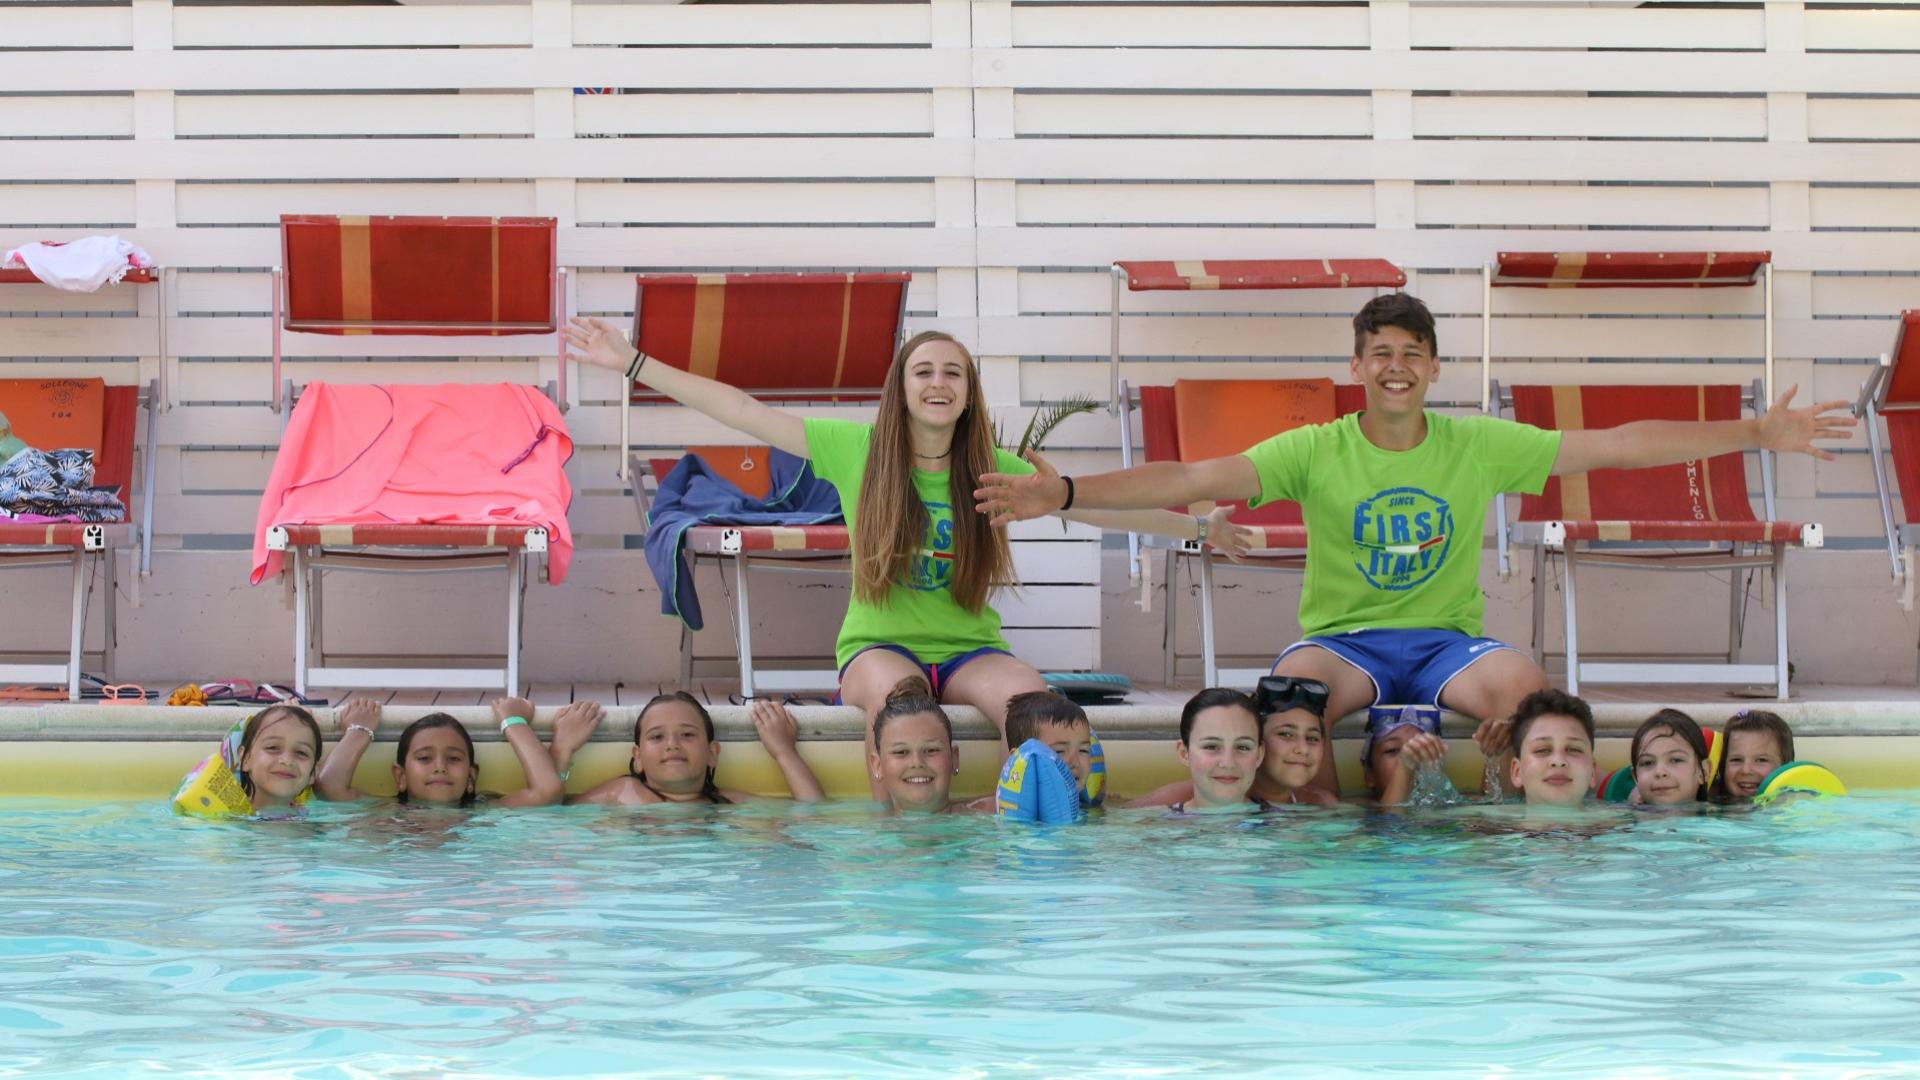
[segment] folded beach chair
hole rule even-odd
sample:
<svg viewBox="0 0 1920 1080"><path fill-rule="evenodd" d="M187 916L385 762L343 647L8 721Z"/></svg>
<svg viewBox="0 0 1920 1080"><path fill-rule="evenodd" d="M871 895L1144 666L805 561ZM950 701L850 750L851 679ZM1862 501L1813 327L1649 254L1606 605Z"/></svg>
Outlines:
<svg viewBox="0 0 1920 1080"><path fill-rule="evenodd" d="M291 553L295 614L295 690L304 696L312 688L469 688L518 692L522 686L520 655L527 556L540 555L540 575L556 581L563 575L564 514L555 523L475 517L463 501L463 513L442 515L425 508L412 520L376 522L308 507L301 520L273 520L264 504L260 530L267 555L254 576L274 572L280 552ZM570 446L557 406L566 401L568 365L559 329L565 318L565 270L558 265L556 220L549 218L419 217L288 215L281 217L282 265L273 269L273 376L277 409L291 416L297 388L281 375L283 333L440 338L551 335L559 372L551 403L525 396L486 400L526 418L532 467L542 471L541 488L564 505L565 479L556 472ZM508 596L504 655L355 657L329 653L323 644L322 597L326 574L334 569L397 572L479 570L501 573ZM459 355L458 341L433 345L433 353Z"/></svg>
<svg viewBox="0 0 1920 1080"><path fill-rule="evenodd" d="M1326 422L1364 407L1364 388L1323 379L1179 380L1171 386L1130 386L1121 376L1121 286L1132 292L1237 290L1396 289L1406 284L1406 274L1385 260L1299 260L1133 261L1113 263L1110 320L1112 399L1117 410L1139 410L1146 461L1195 460L1237 453L1274 434L1305 424ZM1195 657L1177 652L1175 571L1190 559L1200 566L1201 637L1200 672L1206 686L1252 686L1270 670L1273 659L1288 641L1278 641L1269 652L1228 658L1251 666L1222 666L1215 628L1214 560L1211 548L1182 542L1168 547L1165 563L1168 588L1163 624L1164 679L1175 686L1183 663ZM1255 510L1239 509L1232 520L1266 530L1265 552L1252 565L1297 572L1304 567L1305 530L1297 503L1275 502ZM1130 419L1121 425L1123 468L1133 465L1134 443ZM1140 536L1129 535L1129 566L1136 574L1143 565ZM1174 508L1201 514L1212 507Z"/></svg>
<svg viewBox="0 0 1920 1080"><path fill-rule="evenodd" d="M1544 663L1544 614L1547 559L1565 559L1564 609L1568 689L1577 694L1582 682L1769 683L1783 700L1788 694L1787 550L1823 546L1821 525L1777 518L1771 455L1758 453L1765 514L1757 517L1749 500L1744 455L1735 453L1653 469L1605 470L1549 480L1542 495L1522 497L1518 518L1508 527L1506 502L1495 500L1502 569L1511 543L1534 548L1533 650ZM1583 659L1577 627L1578 568L1595 565L1727 574L1730 581L1728 642L1724 651L1677 654L1615 653L1604 662ZM1483 338L1483 387L1490 410L1536 426L1564 431L1601 429L1643 419L1728 420L1764 414L1772 394L1771 303L1763 300L1764 378L1747 385L1596 385L1503 387L1491 378L1491 319ZM1677 288L1770 286L1770 257L1766 252L1506 253L1487 268L1484 280L1489 316L1493 289L1505 286L1576 288ZM1746 591L1742 571L1770 570L1776 650L1773 663L1741 664L1738 657Z"/></svg>
<svg viewBox="0 0 1920 1080"><path fill-rule="evenodd" d="M1901 312L1892 347L1864 384L1854 412L1865 421L1893 579L1903 585L1901 605L1911 611L1914 602L1915 554L1920 545L1920 309ZM1892 497L1896 489L1901 496L1900 514L1896 520ZM1885 420L1887 455L1883 453L1879 420ZM1892 457L1893 483L1888 481L1886 456Z"/></svg>
<svg viewBox="0 0 1920 1080"><path fill-rule="evenodd" d="M636 278L634 339L645 352L662 362L727 382L765 400L792 404L869 405L876 400L901 337L910 273L771 273L767 274L647 274ZM735 656L695 655L692 632L682 625L680 679L685 685L698 676L738 674L742 695L835 689L839 675L831 657L769 656L754 651L750 570L847 573L849 540L845 525L697 526L683 534L695 573L703 562L715 565L724 589L726 563L734 563L732 616ZM643 522L649 519L648 476L658 481L679 457L632 451L624 469ZM634 405L658 405L663 399L637 383L622 400L622 445L633 448ZM749 452L735 447L703 450L709 464L724 465ZM755 482L749 469L739 471L743 489ZM817 620L818 612L803 612L800 618Z"/></svg>
<svg viewBox="0 0 1920 1080"><path fill-rule="evenodd" d="M118 522L0 520L0 569L65 566L72 577L65 646L14 654L20 660L65 652L64 663L0 663L0 682L64 683L68 700L80 700L81 669L91 650L85 649L86 625L95 578L103 598L100 670L112 681L115 661L117 598L116 548L139 542L142 566L147 562L151 532L151 497L155 432L151 409L158 396L157 382L145 386L105 386L100 379L0 380L0 411L7 415L14 433L40 450L70 449L77 442L95 451L93 486L116 491L122 513ZM74 412L91 433L77 438L62 435L48 440L31 436L46 418L24 415L23 407L34 401L46 401L46 411ZM131 513L137 416L148 410L142 465L140 521L135 523ZM45 616L15 609L14 625ZM91 398L91 405L74 409L74 401Z"/></svg>

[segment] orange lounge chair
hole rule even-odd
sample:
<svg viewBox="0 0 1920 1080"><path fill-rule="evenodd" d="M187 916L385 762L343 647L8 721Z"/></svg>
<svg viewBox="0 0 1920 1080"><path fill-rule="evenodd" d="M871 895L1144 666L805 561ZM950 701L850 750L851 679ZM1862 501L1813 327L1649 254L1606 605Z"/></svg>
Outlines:
<svg viewBox="0 0 1920 1080"><path fill-rule="evenodd" d="M311 688L466 688L518 692L527 555L539 555L546 576L547 530L529 525L277 523L267 531L267 548L291 553L295 608L295 689L304 696ZM282 265L273 269L273 404L285 420L295 404L296 387L282 376L282 333L435 337L553 335L558 363L557 385L547 392L564 407L569 369L559 329L566 319L565 270L557 263L557 230L554 218L282 215ZM377 657L372 665L340 665L325 649L322 618L325 572L331 570L418 572L457 570L503 571L508 595L505 656L431 658L435 661L475 660L480 663L435 667L418 657Z"/></svg>
<svg viewBox="0 0 1920 1080"><path fill-rule="evenodd" d="M1901 312L1892 347L1864 384L1854 412L1865 421L1893 579L1904 584L1901 605L1911 611L1914 602L1915 552L1920 546L1920 309ZM1893 481L1890 485L1881 440L1879 420L1885 420L1886 443L1893 464ZM1901 495L1900 518L1896 520L1892 495L1896 489Z"/></svg>
<svg viewBox="0 0 1920 1080"><path fill-rule="evenodd" d="M649 356L674 366L726 382L766 400L800 403L865 404L876 400L901 338L910 273L771 273L767 274L650 274L637 276L633 339ZM683 540L695 572L703 560L714 564L725 588L725 564L735 563L732 616L736 655L696 655L690 630L681 626L680 682L711 674L738 674L742 694L836 689L839 673L830 654L824 658L757 655L752 644L751 569L845 574L850 540L844 525L766 526L700 526L688 529ZM643 523L649 520L649 496L644 476L663 477L679 459L630 452L622 473L629 482ZM632 448L632 407L662 402L663 398L637 383L622 402L622 445ZM692 448L716 466L758 455L760 479L765 477L765 448ZM733 469L733 478L752 494L753 469Z"/></svg>
<svg viewBox="0 0 1920 1080"><path fill-rule="evenodd" d="M65 684L67 700L80 700L81 669L89 651L83 647L93 579L90 569L97 566L103 602L101 669L110 682L114 676L117 629L117 572L114 548L138 541L145 564L151 536L151 493L155 431L151 409L159 394L157 381L146 386L99 386L101 380L0 380L0 399L10 398L5 384L94 383L100 393L99 425L86 444L96 449L94 482L96 487L119 488L121 504L129 511L120 523L34 523L0 520L0 569L52 566L68 566L72 584L65 663L0 663L0 681ZM131 514L137 413L148 409L141 489L142 517L136 525ZM28 430L27 422L15 412L8 414L18 430ZM52 648L35 652L33 656L58 652Z"/></svg>
<svg viewBox="0 0 1920 1080"><path fill-rule="evenodd" d="M1509 543L1534 548L1533 650L1544 663L1545 560L1560 556L1566 560L1564 607L1568 688L1578 694L1581 682L1769 683L1783 700L1788 693L1786 554L1790 547L1822 547L1821 525L1777 519L1771 455L1760 453L1761 478L1766 514L1757 517L1749 500L1743 454L1732 454L1653 469L1605 470L1550 480L1541 496L1523 496L1518 519L1508 528L1506 500L1495 501L1502 572L1509 566ZM1765 285L1770 298L1770 255L1765 252L1578 252L1574 253L1504 252L1484 272L1486 322L1483 331L1483 396L1490 410L1539 427L1561 430L1601 429L1641 419L1733 420L1746 408L1763 415L1772 394L1771 302L1763 298L1764 378L1749 386L1501 386L1491 378L1492 289L1499 287L1623 288L1690 288ZM1597 564L1646 569L1730 572L1729 635L1726 651L1657 658L1618 653L1608 662L1583 661L1577 628L1577 568ZM1771 569L1776 648L1772 664L1737 663L1745 595L1740 570Z"/></svg>
<svg viewBox="0 0 1920 1080"><path fill-rule="evenodd" d="M1139 409L1146 461L1195 460L1237 453L1274 434L1304 424L1326 422L1364 407L1364 389L1323 379L1177 380L1172 386L1132 388L1121 376L1121 291L1201 291L1331 289L1349 288L1396 289L1406 285L1405 273L1385 260L1291 260L1125 261L1112 264L1110 373L1114 409ZM1175 686L1182 663L1195 657L1177 652L1176 571L1185 559L1199 559L1202 650L1198 658L1205 686L1252 686L1267 673L1285 640L1266 653L1231 657L1251 666L1222 667L1215 627L1214 564L1212 548L1180 542L1168 548L1166 560L1167 599L1163 622L1164 679ZM1235 523L1264 529L1266 553L1251 561L1257 566L1296 572L1304 568L1306 536L1297 503L1276 502L1252 511L1242 508L1233 515ZM1135 463L1131 422L1121 423L1123 468ZM1129 535L1129 566L1132 573L1145 566L1138 535ZM1197 514L1211 507L1174 508Z"/></svg>

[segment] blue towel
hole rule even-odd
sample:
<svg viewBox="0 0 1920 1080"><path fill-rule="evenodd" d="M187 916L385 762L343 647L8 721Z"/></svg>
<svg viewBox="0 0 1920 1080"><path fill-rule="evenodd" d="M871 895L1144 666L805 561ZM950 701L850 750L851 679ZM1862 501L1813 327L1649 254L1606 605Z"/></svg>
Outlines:
<svg viewBox="0 0 1920 1080"><path fill-rule="evenodd" d="M644 546L646 558L662 594L662 614L676 616L695 632L703 627L703 618L692 578L681 550L684 532L695 525L792 525L833 523L843 520L838 493L830 483L815 476L806 460L773 448L769 454L770 493L764 501L747 495L731 482L713 473L698 455L688 454L659 482L657 495L652 502Z"/></svg>

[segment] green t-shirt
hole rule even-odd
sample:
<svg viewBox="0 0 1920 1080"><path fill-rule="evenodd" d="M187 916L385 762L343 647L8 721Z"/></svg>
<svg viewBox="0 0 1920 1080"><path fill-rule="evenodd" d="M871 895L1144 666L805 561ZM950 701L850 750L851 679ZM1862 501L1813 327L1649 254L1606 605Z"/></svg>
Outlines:
<svg viewBox="0 0 1920 1080"><path fill-rule="evenodd" d="M957 503L968 513L973 513L971 492L952 493L949 472L914 471L914 487L927 510L928 526L922 549L907 578L896 582L881 605L852 598L836 643L836 663L843 667L859 650L875 644L896 644L907 648L927 664L935 664L982 647L1009 648L1000 632L1000 616L987 604L971 614L953 600L950 589L953 566L953 506ZM804 421L809 455L815 475L836 487L849 530L855 527L858 501L873 425L842 420L811 418ZM1034 471L1031 465L1003 450L995 450L998 471L1025 475Z"/></svg>
<svg viewBox="0 0 1920 1080"><path fill-rule="evenodd" d="M1473 637L1483 634L1484 597L1478 577L1486 516L1492 499L1506 492L1540 493L1560 448L1560 433L1488 417L1455 418L1428 411L1426 440L1410 451L1388 451L1375 446L1361 433L1358 414L1282 433L1244 452L1259 474L1261 493L1250 505L1278 499L1299 500L1308 532L1306 567L1299 616L1303 637L1327 636L1368 628L1448 628Z"/></svg>

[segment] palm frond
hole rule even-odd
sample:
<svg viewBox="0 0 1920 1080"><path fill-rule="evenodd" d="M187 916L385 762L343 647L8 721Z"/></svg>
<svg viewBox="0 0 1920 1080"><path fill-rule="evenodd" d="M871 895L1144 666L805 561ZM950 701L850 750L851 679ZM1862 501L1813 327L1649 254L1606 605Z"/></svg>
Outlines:
<svg viewBox="0 0 1920 1080"><path fill-rule="evenodd" d="M1100 403L1083 394L1076 394L1061 401L1037 410L1031 418L1015 451L1017 456L1023 456L1028 449L1042 450L1045 439L1062 423L1072 416L1093 411L1101 407Z"/></svg>

